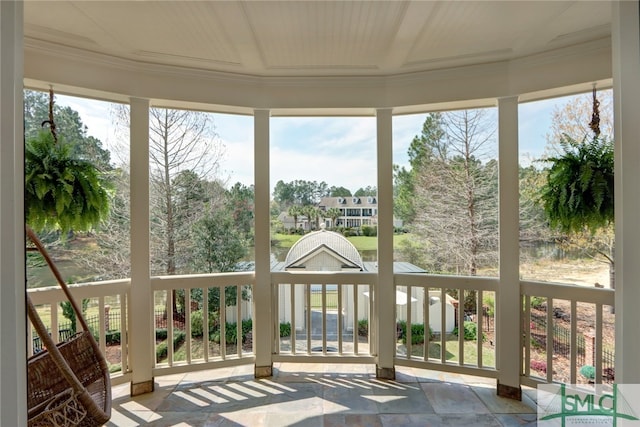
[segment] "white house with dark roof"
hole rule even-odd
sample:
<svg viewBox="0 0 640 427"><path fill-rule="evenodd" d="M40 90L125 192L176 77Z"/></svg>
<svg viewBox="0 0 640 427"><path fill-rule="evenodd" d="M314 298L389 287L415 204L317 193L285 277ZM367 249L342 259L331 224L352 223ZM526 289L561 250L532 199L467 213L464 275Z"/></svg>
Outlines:
<svg viewBox="0 0 640 427"><path fill-rule="evenodd" d="M344 227L352 228L353 227L360 227L364 225L369 225L373 226L377 225L377 218L378 212L377 197L373 196L364 196L360 197L354 196L349 197L323 197L319 202L318 207L325 212L329 209L334 208L339 209L342 214L337 220L335 224L332 224L332 219L328 218L324 219L327 226Z"/></svg>

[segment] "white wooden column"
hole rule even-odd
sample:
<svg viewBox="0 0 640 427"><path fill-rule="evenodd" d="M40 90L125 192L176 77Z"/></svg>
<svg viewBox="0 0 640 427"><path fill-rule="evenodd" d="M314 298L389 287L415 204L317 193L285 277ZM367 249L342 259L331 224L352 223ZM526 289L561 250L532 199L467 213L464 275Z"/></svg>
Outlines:
<svg viewBox="0 0 640 427"><path fill-rule="evenodd" d="M496 365L499 371L497 387L498 395L521 400L520 376L521 352L520 308L521 304L519 280L519 185L518 162L518 96L498 99L499 139L499 267L500 281L497 298L496 317L497 322Z"/></svg>
<svg viewBox="0 0 640 427"><path fill-rule="evenodd" d="M23 208L24 202L23 97L23 5L21 1L0 1L0 123L0 172L1 176L0 185L0 331L2 335L0 342L0 426L17 426L26 425L26 352L24 255L25 251L24 213Z"/></svg>
<svg viewBox="0 0 640 427"><path fill-rule="evenodd" d="M278 313L272 313L272 293L270 263L270 254L271 250L270 237L270 159L269 155L270 133L270 110L255 110L254 115L254 164L255 198L255 286L253 295L254 313L253 323L254 327L253 339L256 356L254 373L256 377L264 377L272 375L271 347L273 340L274 317Z"/></svg>
<svg viewBox="0 0 640 427"><path fill-rule="evenodd" d="M131 290L129 335L128 340L130 350L132 373L131 396L153 391L154 385L152 371L155 362L154 351L155 344L153 326L153 296L150 279L149 184L149 99L130 98L130 206L131 228L130 232L131 262Z"/></svg>
<svg viewBox="0 0 640 427"><path fill-rule="evenodd" d="M378 281L374 299L375 314L377 318L377 325L376 341L377 345L377 365L376 374L378 378L395 379L395 369L394 365L396 328L395 307L395 291L393 269L393 184L392 125L392 109L378 109L376 113L377 123L377 164L378 214Z"/></svg>
<svg viewBox="0 0 640 427"><path fill-rule="evenodd" d="M640 225L638 219L640 215L640 52L639 1L614 1L612 7L612 21L614 104L615 166L615 273L616 277L615 316L616 349L615 354L615 383L636 384L640 383L640 311L638 307L640 300Z"/></svg>

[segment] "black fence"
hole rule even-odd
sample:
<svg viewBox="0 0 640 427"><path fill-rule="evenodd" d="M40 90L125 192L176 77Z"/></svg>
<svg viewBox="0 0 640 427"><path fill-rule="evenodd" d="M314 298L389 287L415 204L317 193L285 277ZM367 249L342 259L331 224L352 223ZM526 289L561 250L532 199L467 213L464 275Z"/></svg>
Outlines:
<svg viewBox="0 0 640 427"><path fill-rule="evenodd" d="M120 313L118 311L105 316L106 323L105 328L109 336L110 335L121 330ZM67 320L58 324L58 341L63 342L67 340L75 334L75 331L73 330L71 321ZM85 319L90 330L96 339L98 338L98 333L100 329L100 316L94 315L95 316L86 317ZM33 338L33 354L40 352L43 348L43 343L39 336L35 335ZM107 344L120 343L119 334L117 339L107 339ZM47 328L48 333L51 334L50 328ZM76 328L81 328L78 324Z"/></svg>
<svg viewBox="0 0 640 427"><path fill-rule="evenodd" d="M614 365L615 361L615 354L613 350L603 349L603 355L602 360L603 368L602 372L603 376L603 381L607 383L613 383L615 379L615 369Z"/></svg>
<svg viewBox="0 0 640 427"><path fill-rule="evenodd" d="M567 358L571 356L571 330L564 327L554 322L552 334L553 344L552 346L554 354ZM546 326L546 316L535 315L531 313L531 337L534 345L539 347L546 348L547 331ZM576 362L579 367L585 364L586 346L584 334L578 333L576 339L577 350L576 353Z"/></svg>

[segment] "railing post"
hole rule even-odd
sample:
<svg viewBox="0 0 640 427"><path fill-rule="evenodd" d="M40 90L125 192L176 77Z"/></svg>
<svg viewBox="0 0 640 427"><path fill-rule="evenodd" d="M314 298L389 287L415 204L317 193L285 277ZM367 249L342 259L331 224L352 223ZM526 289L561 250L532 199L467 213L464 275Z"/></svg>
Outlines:
<svg viewBox="0 0 640 427"><path fill-rule="evenodd" d="M254 314L253 328L254 348L256 355L254 373L256 377L272 376L272 364L271 351L274 323L273 315L278 317L278 313L272 313L272 290L270 266L270 213L269 209L270 197L269 136L270 110L255 110L254 115L254 153L255 199L255 263Z"/></svg>
<svg viewBox="0 0 640 427"><path fill-rule="evenodd" d="M129 346L131 359L132 376L130 392L132 396L154 391L153 370L154 365L153 308L153 294L151 288L150 270L149 221L149 99L130 98L130 207L131 229L130 233L131 259L131 296L130 307L132 307L126 340ZM124 329L122 339L125 343Z"/></svg>
<svg viewBox="0 0 640 427"><path fill-rule="evenodd" d="M519 278L519 189L518 156L518 96L498 99L499 135L499 247L500 281L496 299L496 366L499 371L497 386L497 395L521 400L521 392L520 381L522 348L521 339L521 304Z"/></svg>
<svg viewBox="0 0 640 427"><path fill-rule="evenodd" d="M392 149L392 109L377 109L377 134L378 214L378 282L374 294L374 300L376 319L371 319L370 324L377 324L377 331L376 338L378 359L376 372L377 378L395 379L394 357L395 353L395 294L395 289L393 269L393 179L392 166L393 162Z"/></svg>
<svg viewBox="0 0 640 427"><path fill-rule="evenodd" d="M615 165L615 276L616 282L615 301L615 328L616 338L615 383L640 384L640 333L638 327L640 316L638 305L640 298L640 287L637 282L640 277L640 224L637 219L640 208L640 192L638 192L640 151L638 140L640 133L640 122L637 117L640 106L640 6L638 1L613 1L612 24L614 103Z"/></svg>
<svg viewBox="0 0 640 427"><path fill-rule="evenodd" d="M0 169L1 173L0 200L0 322L2 337L0 344L0 426L27 425L26 384L26 332L24 258L25 233L23 203L24 198L23 101L23 1L0 1L0 100Z"/></svg>

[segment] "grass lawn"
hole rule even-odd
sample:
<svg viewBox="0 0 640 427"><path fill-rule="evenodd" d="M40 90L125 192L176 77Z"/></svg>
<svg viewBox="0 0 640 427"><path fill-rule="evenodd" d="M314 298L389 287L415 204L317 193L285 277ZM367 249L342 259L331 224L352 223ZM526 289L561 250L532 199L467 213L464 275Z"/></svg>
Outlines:
<svg viewBox="0 0 640 427"><path fill-rule="evenodd" d="M449 333L446 338L446 353L445 358L447 362L458 362L458 352L459 346L458 337ZM464 341L464 360L465 364L476 365L477 361L477 342L474 340ZM495 348L485 343L483 347L482 357L484 366L495 367ZM439 339L429 342L429 358L441 360L441 347ZM412 356L423 358L424 344L414 344L411 348ZM399 344L402 353L406 351L404 344Z"/></svg>

